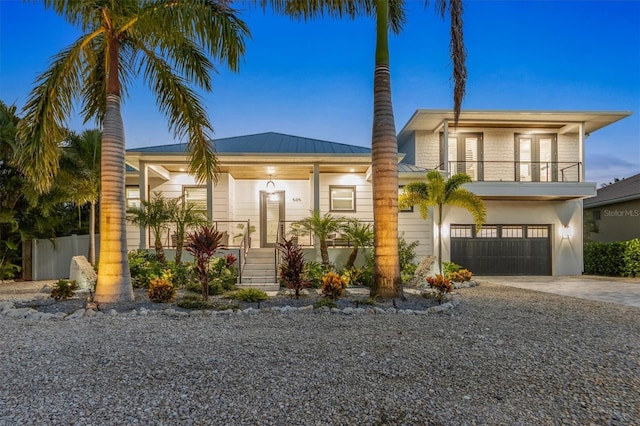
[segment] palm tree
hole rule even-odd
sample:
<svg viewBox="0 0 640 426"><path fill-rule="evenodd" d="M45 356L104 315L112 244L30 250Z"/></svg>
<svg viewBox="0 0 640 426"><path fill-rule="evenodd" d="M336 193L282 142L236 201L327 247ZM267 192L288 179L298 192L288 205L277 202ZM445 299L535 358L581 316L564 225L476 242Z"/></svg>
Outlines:
<svg viewBox="0 0 640 426"><path fill-rule="evenodd" d="M330 267L330 262L328 251L328 246L327 241L330 235L340 231L345 220L344 218L337 217L327 213L320 215L319 211L314 210L310 216L292 224L291 229L294 235L310 234L316 236L320 243L320 250L322 262L325 266Z"/></svg>
<svg viewBox="0 0 640 426"><path fill-rule="evenodd" d="M100 193L100 158L102 133L99 129L85 130L80 136L72 132L67 139L67 143L62 150L60 170L55 183L60 186L68 199L78 206L90 204L89 228L89 242L88 259L91 264L95 266L95 246L96 208Z"/></svg>
<svg viewBox="0 0 640 426"><path fill-rule="evenodd" d="M20 130L20 144L19 167L39 190L44 191L50 186L58 166L59 144L64 138L64 122L69 116L75 100L80 99L85 120L94 119L103 128L101 162L100 243L101 250L95 299L100 302L133 301L133 292L127 258L124 183L125 166L124 161L125 145L124 128L120 108L122 99L138 75L155 95L158 106L167 118L170 129L177 139L186 139L190 154L190 171L196 175L199 181L216 180L219 167L210 139L212 127L197 95L188 84L192 83L209 92L212 86L211 73L215 69L210 57L223 63L236 72L245 49L244 37L249 35L248 29L226 0L44 0L44 5L62 16L73 25L79 26L83 33L75 42L55 56L49 68L41 75L24 108L25 123Z"/></svg>
<svg viewBox="0 0 640 426"><path fill-rule="evenodd" d="M406 17L404 0L265 0L262 4L271 4L276 11L293 17L307 19L327 15L331 17L343 17L374 16L376 20L376 38L374 84L374 106L372 132L372 175L375 246L374 253L374 280L371 290L371 297L395 298L403 297L398 248L398 190L397 143L391 93L391 80L388 35L390 30L397 34L401 31ZM454 98L454 116L457 123L462 100L465 94L466 72L465 62L466 58L463 39L462 22L462 0L434 0L436 10L443 17L449 12L451 23L451 56L453 64Z"/></svg>
<svg viewBox="0 0 640 426"><path fill-rule="evenodd" d="M154 245L158 261L164 264L166 261L162 240L162 235L163 231L169 228L169 223L175 218L177 205L172 200L168 200L162 196L160 192L154 192L150 200L141 200L141 207L131 207L126 210L128 214L127 219L133 224L142 226L150 229L154 236Z"/></svg>
<svg viewBox="0 0 640 426"><path fill-rule="evenodd" d="M355 219L350 219L342 229L342 232L345 238L349 240L353 246L352 250L345 265L345 269L349 269L353 267L358 254L361 247L373 246L374 234L370 223L361 223Z"/></svg>
<svg viewBox="0 0 640 426"><path fill-rule="evenodd" d="M197 225L203 225L207 223L206 215L200 210L196 210L197 206L192 204L190 205L186 203L184 197L180 197L180 198L172 200L171 215L170 221L175 224L176 242L175 264L181 264L181 259L185 238L186 231L190 226Z"/></svg>
<svg viewBox="0 0 640 426"><path fill-rule="evenodd" d="M405 185L399 199L400 208L408 208L414 205L418 206L421 215L425 220L428 216L429 207L437 207L437 214L436 223L438 227L438 259L439 271L442 272L442 234L441 230L443 215L443 206L448 205L464 208L470 212L478 229L486 222L486 208L483 201L476 195L466 189L460 187L464 184L472 182L471 177L464 173L455 174L446 180L440 172L433 170L427 173L427 182L413 182Z"/></svg>

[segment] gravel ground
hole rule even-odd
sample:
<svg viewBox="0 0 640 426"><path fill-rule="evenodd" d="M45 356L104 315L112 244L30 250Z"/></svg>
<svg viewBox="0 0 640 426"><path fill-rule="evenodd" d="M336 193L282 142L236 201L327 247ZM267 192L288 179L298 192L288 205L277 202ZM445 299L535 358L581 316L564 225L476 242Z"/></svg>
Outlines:
<svg viewBox="0 0 640 426"><path fill-rule="evenodd" d="M379 424L456 425L555 425L559 424L640 425L640 309L487 284L476 287L458 291L460 303L455 309L433 315L353 315L310 313L239 315L175 318L163 315L106 317L73 321L33 321L0 317L0 425L29 424L249 424L272 425Z"/></svg>

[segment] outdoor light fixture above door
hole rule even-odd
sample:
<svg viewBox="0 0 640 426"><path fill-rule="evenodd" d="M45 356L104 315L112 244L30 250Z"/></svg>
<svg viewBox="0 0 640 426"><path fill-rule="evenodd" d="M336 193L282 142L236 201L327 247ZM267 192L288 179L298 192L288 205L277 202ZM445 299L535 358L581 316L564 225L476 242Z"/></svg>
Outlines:
<svg viewBox="0 0 640 426"><path fill-rule="evenodd" d="M272 179L272 175L269 175L269 179L266 184L266 192L270 194L273 194L275 191L275 184L273 180Z"/></svg>

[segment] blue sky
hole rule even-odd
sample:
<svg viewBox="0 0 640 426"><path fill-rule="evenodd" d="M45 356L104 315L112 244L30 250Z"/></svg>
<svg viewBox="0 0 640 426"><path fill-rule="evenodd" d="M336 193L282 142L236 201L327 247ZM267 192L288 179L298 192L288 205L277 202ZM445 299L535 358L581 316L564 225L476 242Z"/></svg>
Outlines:
<svg viewBox="0 0 640 426"><path fill-rule="evenodd" d="M586 141L587 179L601 183L640 173L640 0L620 1L476 1L465 3L465 35L468 58L468 80L463 109L631 111L634 115L591 135ZM345 21L327 20L308 23L293 22L286 18L246 10L241 13L253 33L239 74L234 74L219 66L212 93L202 95L218 138L271 131L370 147L371 132L374 25L371 20ZM448 53L448 23L437 18L432 9L424 9L423 2L409 2L408 22L402 34L391 39L392 87L397 130L401 128L417 108L450 108L452 104L451 68ZM49 59L78 36L79 32L40 4L9 0L0 0L0 99L9 104L23 106L37 76L46 69ZM149 91L140 83L126 100L123 111L128 148L174 143ZM89 127L75 116L69 126L78 130Z"/></svg>

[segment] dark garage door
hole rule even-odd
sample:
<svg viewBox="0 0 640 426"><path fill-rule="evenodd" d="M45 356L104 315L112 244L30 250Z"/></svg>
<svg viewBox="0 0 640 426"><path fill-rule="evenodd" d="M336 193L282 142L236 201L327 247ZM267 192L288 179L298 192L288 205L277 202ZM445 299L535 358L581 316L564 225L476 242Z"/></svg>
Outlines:
<svg viewBox="0 0 640 426"><path fill-rule="evenodd" d="M551 275L551 248L550 243L551 229L550 225L485 225L477 233L474 225L455 225L451 226L451 261L468 269L477 275Z"/></svg>

